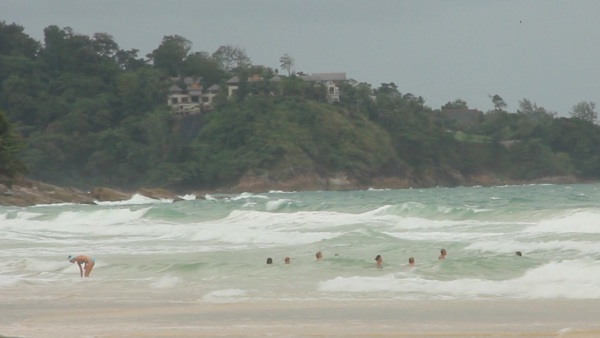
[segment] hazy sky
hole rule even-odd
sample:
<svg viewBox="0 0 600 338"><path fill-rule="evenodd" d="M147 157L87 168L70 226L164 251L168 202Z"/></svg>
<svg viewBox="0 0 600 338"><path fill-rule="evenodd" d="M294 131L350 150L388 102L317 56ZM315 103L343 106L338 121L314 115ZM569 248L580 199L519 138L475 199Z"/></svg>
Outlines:
<svg viewBox="0 0 600 338"><path fill-rule="evenodd" d="M422 96L430 107L437 108L458 98L465 100L470 107L486 111L493 108L489 95L499 94L506 101L508 111L515 112L518 108L518 101L524 98L566 117L574 104L584 101L600 102L600 0L354 0L93 0L0 0L0 20L25 26L25 33L43 43L43 29L48 26L71 27L76 33L88 35L99 32L110 34L122 49L139 49L142 57L160 45L162 37L178 34L193 42L192 50L212 53L221 45L230 44L244 49L254 64L280 68L279 59L285 52L295 59L296 70L308 73L321 72L346 72L348 77L378 87L383 82L394 82L401 92Z"/></svg>

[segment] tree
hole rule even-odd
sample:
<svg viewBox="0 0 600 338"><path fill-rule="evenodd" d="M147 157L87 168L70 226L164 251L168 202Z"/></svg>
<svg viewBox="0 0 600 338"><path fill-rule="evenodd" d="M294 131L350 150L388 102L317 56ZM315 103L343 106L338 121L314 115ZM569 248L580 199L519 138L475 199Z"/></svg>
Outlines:
<svg viewBox="0 0 600 338"><path fill-rule="evenodd" d="M112 39L111 35L99 33L95 35L93 39L88 36L84 35L75 34L72 29L68 27L61 29L56 26L48 26L44 31L44 36L45 46L40 50L39 57L45 71L52 77L57 77L67 73L75 73L84 76L96 76L109 82L111 77L114 76L118 68L114 60L114 56L118 50L118 46Z"/></svg>
<svg viewBox="0 0 600 338"><path fill-rule="evenodd" d="M251 64L250 58L246 54L244 50L236 46L229 45L225 45L219 47L211 56L221 65L222 69L229 72L237 68L245 67Z"/></svg>
<svg viewBox="0 0 600 338"><path fill-rule="evenodd" d="M163 69L171 76L181 76L181 73L184 62L191 49L191 42L188 40L178 35L164 36L162 42L159 47L146 56L152 60L155 67Z"/></svg>
<svg viewBox="0 0 600 338"><path fill-rule="evenodd" d="M498 111L502 111L507 106L505 102L499 95L495 94L496 95L489 95L494 105L494 110Z"/></svg>
<svg viewBox="0 0 600 338"><path fill-rule="evenodd" d="M547 122L553 119L556 114L552 112L546 111L543 107L539 107L534 103L527 99L522 99L524 100L519 101L519 108L517 111L518 114L523 114L531 120L531 121L539 123L543 122Z"/></svg>
<svg viewBox="0 0 600 338"><path fill-rule="evenodd" d="M454 101L450 102L448 102L443 106L441 108L442 111L453 109L468 109L468 107L467 102L461 99L455 99Z"/></svg>
<svg viewBox="0 0 600 338"><path fill-rule="evenodd" d="M21 26L14 23L9 25L6 24L5 21L0 21L0 55L4 55L21 56L30 58L34 58L40 47L39 43L24 33L24 28Z"/></svg>
<svg viewBox="0 0 600 338"><path fill-rule="evenodd" d="M0 109L0 176L5 176L11 178L21 173L26 173L27 169L19 159L18 155L22 145L19 141L16 134L14 132L12 126L5 117L4 113Z"/></svg>
<svg viewBox="0 0 600 338"><path fill-rule="evenodd" d="M121 73L116 79L114 87L116 99L118 97L119 108L112 111L117 122L130 115L144 115L150 112L157 106L164 103L164 98L167 94L163 78L163 73L156 69L148 67L143 67L136 70Z"/></svg>
<svg viewBox="0 0 600 338"><path fill-rule="evenodd" d="M529 180L542 177L568 174L568 163L565 163L565 158L557 158L549 146L538 139L533 139L517 143L509 150L509 157L511 164L508 173L512 178Z"/></svg>
<svg viewBox="0 0 600 338"><path fill-rule="evenodd" d="M595 102L587 102L583 101L573 106L570 114L572 117L581 119L596 124L598 119L598 115L595 111Z"/></svg>
<svg viewBox="0 0 600 338"><path fill-rule="evenodd" d="M398 89L397 85L393 82L389 82L391 83L381 83L380 87L374 90L374 94L377 95L382 94L394 96L401 96L401 94L398 90Z"/></svg>
<svg viewBox="0 0 600 338"><path fill-rule="evenodd" d="M373 91L370 84L364 82L358 83L344 83L339 83L340 93L340 102L350 107L354 107L358 110L368 109L368 106L373 103Z"/></svg>
<svg viewBox="0 0 600 338"><path fill-rule="evenodd" d="M133 71L143 67L147 65L145 59L138 58L138 54L139 50L137 49L125 50L121 49L116 52L114 57L120 69L127 71Z"/></svg>
<svg viewBox="0 0 600 338"><path fill-rule="evenodd" d="M588 121L577 118L563 118L555 118L551 123L538 128L537 133L552 150L557 153L561 152L567 154L572 160L577 175L583 177L597 177L600 172L600 150L597 145L600 144L600 127Z"/></svg>
<svg viewBox="0 0 600 338"><path fill-rule="evenodd" d="M291 70L294 66L295 65L294 61L295 62L293 58L287 54L285 54L280 58L281 68L283 70L287 70L288 74L288 76L291 75Z"/></svg>
<svg viewBox="0 0 600 338"><path fill-rule="evenodd" d="M97 53L104 56L113 57L119 50L118 44L114 41L112 36L106 33L95 33L92 40L94 49Z"/></svg>
<svg viewBox="0 0 600 338"><path fill-rule="evenodd" d="M311 90L307 89L315 85L311 82L307 82L303 80L299 77L293 74L290 76L284 77L280 83L281 93L282 96L298 96L303 97L306 92Z"/></svg>
<svg viewBox="0 0 600 338"><path fill-rule="evenodd" d="M219 82L225 78L226 78L226 74L220 66L219 63L206 52L196 52L188 55L184 63L184 72L186 76L192 76L201 77L203 84L207 87Z"/></svg>

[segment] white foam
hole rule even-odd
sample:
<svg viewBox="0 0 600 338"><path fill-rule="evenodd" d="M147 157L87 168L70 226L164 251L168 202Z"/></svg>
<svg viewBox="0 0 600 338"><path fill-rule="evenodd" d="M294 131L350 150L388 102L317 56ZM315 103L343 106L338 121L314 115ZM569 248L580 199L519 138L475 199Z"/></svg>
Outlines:
<svg viewBox="0 0 600 338"><path fill-rule="evenodd" d="M103 226L107 225L128 223L141 218L151 209L149 208L145 208L137 210L132 210L128 208L121 208L117 209L107 209L88 211L68 211L60 213L53 221L57 227L67 226L71 224L84 225Z"/></svg>
<svg viewBox="0 0 600 338"><path fill-rule="evenodd" d="M396 276L389 274L378 277L365 277L361 276L347 277L339 277L319 283L318 290L322 292L344 292L357 293L390 292L407 297L414 297L419 295L429 297L456 298L494 298L499 297L508 298L547 299L565 298L570 299L600 299L600 261L578 260L554 262L530 270L520 277L508 280L491 280L467 278L448 280L435 280L403 275Z"/></svg>
<svg viewBox="0 0 600 338"><path fill-rule="evenodd" d="M0 287L4 287L16 285L22 280L22 277L20 276L12 276L4 275L0 274Z"/></svg>
<svg viewBox="0 0 600 338"><path fill-rule="evenodd" d="M523 232L534 233L600 233L600 226L598 226L597 221L600 217L600 210L590 210L582 209L580 210L568 211L566 214L553 218L540 221L537 225L531 226L523 230Z"/></svg>
<svg viewBox="0 0 600 338"><path fill-rule="evenodd" d="M205 228L197 232L191 236L191 240L213 242L217 241L223 243L257 245L255 244L276 245L296 245L313 243L338 236L338 234L326 232L317 232L313 233L289 231L270 230L255 228L251 228L243 226L227 225L215 227Z"/></svg>
<svg viewBox="0 0 600 338"><path fill-rule="evenodd" d="M161 289L169 289L174 288L181 284L181 280L180 278L175 276L166 275L159 278L152 283L151 282L151 286L152 288Z"/></svg>
<svg viewBox="0 0 600 338"><path fill-rule="evenodd" d="M263 195L255 194L244 192L237 196L231 197L231 200L240 200L257 198L262 199L268 199L268 197Z"/></svg>
<svg viewBox="0 0 600 338"><path fill-rule="evenodd" d="M269 211L273 211L278 210L286 206L290 205L292 201L287 199L277 199L279 200L271 201L267 202L266 206L266 210Z"/></svg>
<svg viewBox="0 0 600 338"><path fill-rule="evenodd" d="M205 302L216 303L230 303L242 301L246 299L243 295L246 295L246 291L241 289L226 289L222 290L218 290L210 292L203 296L201 300Z"/></svg>
<svg viewBox="0 0 600 338"><path fill-rule="evenodd" d="M406 240L419 241L444 242L471 241L477 240L478 241L485 238L492 237L496 237L499 235L492 233L468 232L449 232L429 231L424 232L382 232L388 235L397 238Z"/></svg>
<svg viewBox="0 0 600 338"><path fill-rule="evenodd" d="M121 201L95 201L96 204L101 205L130 205L146 204L167 203L172 203L174 199L154 199L138 194L134 194L129 200Z"/></svg>
<svg viewBox="0 0 600 338"><path fill-rule="evenodd" d="M211 201L215 201L219 199L209 194L206 194L204 198L205 198L205 200Z"/></svg>
<svg viewBox="0 0 600 338"><path fill-rule="evenodd" d="M197 195L193 194L185 194L187 195L177 196L184 200L188 200L188 201L192 200L196 200L197 199Z"/></svg>
<svg viewBox="0 0 600 338"><path fill-rule="evenodd" d="M0 233L5 240L31 241L36 242L41 240L52 243L67 243L75 237L80 238L78 242L94 241L96 236L115 236L111 241L120 242L134 240L145 237L156 238L170 238L187 235L191 230L188 225L167 223L148 219L145 217L151 207L142 208L137 210L122 207L116 208L93 207L74 211L64 211L50 218L33 218L29 215L6 220L0 223Z"/></svg>

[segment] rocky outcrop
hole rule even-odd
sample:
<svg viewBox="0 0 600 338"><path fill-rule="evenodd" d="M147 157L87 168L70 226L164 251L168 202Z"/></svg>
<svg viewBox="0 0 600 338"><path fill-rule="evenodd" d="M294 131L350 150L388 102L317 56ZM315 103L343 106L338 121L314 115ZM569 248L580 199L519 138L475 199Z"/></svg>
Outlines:
<svg viewBox="0 0 600 338"><path fill-rule="evenodd" d="M94 204L94 198L88 194L80 190L73 188L64 188L40 182L19 178L15 180L10 188L4 185L0 185L0 205L23 206L46 204L68 203L85 204Z"/></svg>
<svg viewBox="0 0 600 338"><path fill-rule="evenodd" d="M123 201L131 199L133 195L112 189L103 187L95 187L91 189L90 194L92 197L98 201L106 202L110 202Z"/></svg>
<svg viewBox="0 0 600 338"><path fill-rule="evenodd" d="M182 201L183 199L176 195L164 189L157 189L141 188L138 192L139 194L152 199L163 200L168 199L166 200L171 200L174 202L178 201Z"/></svg>
<svg viewBox="0 0 600 338"><path fill-rule="evenodd" d="M96 187L87 192L74 188L66 188L24 178L16 178L11 181L10 187L5 184L0 184L0 205L21 207L37 205L50 204L70 203L77 204L95 204L98 202L114 202L130 200L134 194L104 187ZM175 194L164 189L141 188L137 193L152 199L167 199L175 201L183 200ZM1 181L8 182L6 178Z"/></svg>

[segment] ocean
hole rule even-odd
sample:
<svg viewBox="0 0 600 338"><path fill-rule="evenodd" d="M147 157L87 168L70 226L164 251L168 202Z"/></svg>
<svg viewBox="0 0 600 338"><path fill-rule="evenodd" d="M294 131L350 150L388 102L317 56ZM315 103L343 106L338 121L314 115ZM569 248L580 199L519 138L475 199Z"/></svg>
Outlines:
<svg viewBox="0 0 600 338"><path fill-rule="evenodd" d="M385 190L245 193L208 195L203 200L187 194L181 202L152 200L138 195L124 202L100 202L96 205L41 205L29 207L0 206L0 334L52 336L47 332L34 330L39 324L33 318L28 327L16 317L25 313L52 327L51 320L40 306L60 313L72 309L106 309L107 303L116 308L173 306L178 303L202 307L230 305L242 310L245 304L353 304L403 303L417 301L421 304L471 300L498 302L591 301L600 300L600 184L573 184ZM80 278L77 264L68 263L67 255L90 255L97 261L89 278ZM374 265L377 254L384 258L381 268ZM442 248L448 250L445 260L437 259ZM61 322L55 333L69 328L68 324ZM415 257L415 266L408 266L408 257ZM321 251L324 259L317 261L314 254ZM284 257L290 257L291 264L284 264ZM274 264L266 264L267 258L272 258Z"/></svg>

